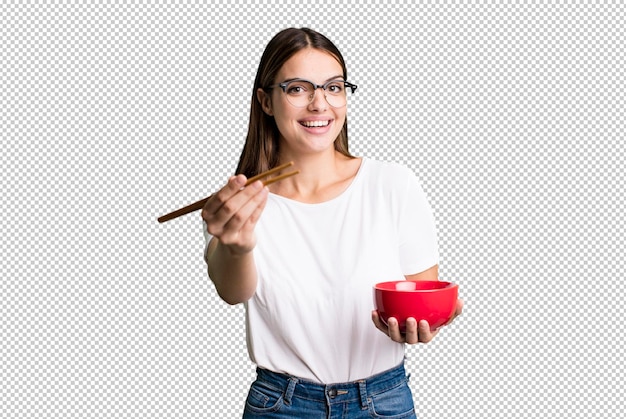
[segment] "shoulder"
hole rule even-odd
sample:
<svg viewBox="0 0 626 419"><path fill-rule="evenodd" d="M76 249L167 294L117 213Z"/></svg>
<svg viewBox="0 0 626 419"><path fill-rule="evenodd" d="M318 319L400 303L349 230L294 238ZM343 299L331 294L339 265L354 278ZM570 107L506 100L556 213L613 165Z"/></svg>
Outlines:
<svg viewBox="0 0 626 419"><path fill-rule="evenodd" d="M398 163L364 158L363 161L365 171L370 182L377 183L381 183L387 186L394 185L405 188L407 184L416 182L417 179L413 171L404 165Z"/></svg>
<svg viewBox="0 0 626 419"><path fill-rule="evenodd" d="M396 162L373 159L364 157L363 160L365 163L368 170L375 171L381 174L411 174L413 173L409 168L402 164Z"/></svg>
<svg viewBox="0 0 626 419"><path fill-rule="evenodd" d="M373 198L376 205L397 206L403 206L406 202L420 198L423 194L423 190L420 182L413 170L402 164L399 163L363 158L362 179L359 183L361 190L369 196Z"/></svg>

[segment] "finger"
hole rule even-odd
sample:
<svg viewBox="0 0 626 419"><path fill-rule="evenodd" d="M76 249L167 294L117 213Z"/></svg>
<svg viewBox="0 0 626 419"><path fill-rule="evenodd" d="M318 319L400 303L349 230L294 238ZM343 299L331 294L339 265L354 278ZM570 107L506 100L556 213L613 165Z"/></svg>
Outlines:
<svg viewBox="0 0 626 419"><path fill-rule="evenodd" d="M401 333L399 328L399 324L396 318L392 317L391 316L388 320L388 333L391 339L396 342L400 343L404 343L406 341L405 340Z"/></svg>
<svg viewBox="0 0 626 419"><path fill-rule="evenodd" d="M425 320L420 320L418 328L419 328L418 332L419 336L419 342L426 343L430 342L438 333L438 330L431 331L430 327L427 321Z"/></svg>
<svg viewBox="0 0 626 419"><path fill-rule="evenodd" d="M249 217L256 205L248 209L246 214L239 214L244 206L260 192L263 190L263 185L259 180L240 190L224 202L218 202L212 206L218 209L211 213L212 210L208 202L203 212L203 217L207 224L207 228L210 233L218 237L222 235L227 223L231 222L235 218L234 223L241 223L236 229L240 229L242 224ZM215 200L220 200L220 197L216 197Z"/></svg>
<svg viewBox="0 0 626 419"><path fill-rule="evenodd" d="M388 327L383 323L377 311L378 310L373 310L371 313L372 320L376 327L381 331L387 335L389 335Z"/></svg>
<svg viewBox="0 0 626 419"><path fill-rule="evenodd" d="M266 205L269 190L265 187L255 195L241 208L239 212L232 217L225 227L228 230L236 231L243 235L252 233Z"/></svg>
<svg viewBox="0 0 626 419"><path fill-rule="evenodd" d="M221 243L227 246L232 254L243 254L252 251L256 245L256 240L254 228L265 206L267 199L268 189L264 188L234 217L224 229L224 233L220 238ZM248 208L252 208L251 215L246 219L248 212ZM260 203L254 209L254 205L258 202ZM240 221L244 224L239 228ZM237 220L241 215L241 221Z"/></svg>
<svg viewBox="0 0 626 419"><path fill-rule="evenodd" d="M457 299L455 311L455 317L456 317L462 314L463 309L464 305L464 301L461 299Z"/></svg>
<svg viewBox="0 0 626 419"><path fill-rule="evenodd" d="M255 216L257 220L260 216L259 205L264 205L267 199L268 192L266 188L262 188L246 202L235 212L230 217L224 225L222 236L222 241L227 240L226 237L231 236L245 235L252 232L256 223ZM224 211L220 211L221 216Z"/></svg>
<svg viewBox="0 0 626 419"><path fill-rule="evenodd" d="M239 192L244 186L247 180L244 175L239 175L235 176L231 176L225 186L224 186L217 192L212 195L208 200L203 209L203 213L214 214L220 209L222 205Z"/></svg>
<svg viewBox="0 0 626 419"><path fill-rule="evenodd" d="M243 229L247 231L253 231L266 205L269 192L269 190L266 186L263 191L256 195L254 199L254 203L258 203L257 207L254 210L248 219Z"/></svg>
<svg viewBox="0 0 626 419"><path fill-rule="evenodd" d="M452 323L456 318L462 314L464 304L463 300L459 299L457 299L456 303L455 312L452 316L444 325L448 325Z"/></svg>
<svg viewBox="0 0 626 419"><path fill-rule="evenodd" d="M413 344L417 343L419 341L418 328L418 323L415 318L411 317L406 319L406 324L405 339L406 343Z"/></svg>

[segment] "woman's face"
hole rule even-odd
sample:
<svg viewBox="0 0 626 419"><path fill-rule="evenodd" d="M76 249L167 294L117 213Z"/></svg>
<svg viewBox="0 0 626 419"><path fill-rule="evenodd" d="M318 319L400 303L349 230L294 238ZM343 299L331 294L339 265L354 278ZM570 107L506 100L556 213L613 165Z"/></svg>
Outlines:
<svg viewBox="0 0 626 419"><path fill-rule="evenodd" d="M281 88L277 86L267 95L260 89L258 94L264 111L269 114L273 115L280 133L281 151L290 154L315 153L334 149L333 144L343 127L346 116L346 106L336 108L329 105L321 88L316 89L313 100L306 107L296 107L289 102L286 95ZM329 53L313 48L307 48L298 52L285 62L278 73L274 82L279 83L294 79L303 79L308 80L318 85L322 85L331 80L343 79L343 70L338 61Z"/></svg>

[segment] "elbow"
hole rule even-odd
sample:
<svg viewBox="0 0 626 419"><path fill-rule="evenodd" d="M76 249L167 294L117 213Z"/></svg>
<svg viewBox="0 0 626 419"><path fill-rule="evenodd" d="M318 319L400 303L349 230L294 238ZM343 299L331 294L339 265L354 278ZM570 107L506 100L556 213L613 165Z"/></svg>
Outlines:
<svg viewBox="0 0 626 419"><path fill-rule="evenodd" d="M246 299L242 298L238 298L235 296L230 296L217 293L219 294L221 299L229 305L233 306L242 303L244 303L250 298Z"/></svg>
<svg viewBox="0 0 626 419"><path fill-rule="evenodd" d="M254 292L241 292L244 290L235 290L237 291L230 290L230 292L217 288L217 292L221 299L228 304L232 306L242 303L247 302L254 294Z"/></svg>
<svg viewBox="0 0 626 419"><path fill-rule="evenodd" d="M209 277L215 286L218 296L225 302L230 305L235 305L246 302L251 299L256 291L256 281L252 281L252 283L241 283L236 285L229 281L220 281L211 274L211 270L209 270Z"/></svg>

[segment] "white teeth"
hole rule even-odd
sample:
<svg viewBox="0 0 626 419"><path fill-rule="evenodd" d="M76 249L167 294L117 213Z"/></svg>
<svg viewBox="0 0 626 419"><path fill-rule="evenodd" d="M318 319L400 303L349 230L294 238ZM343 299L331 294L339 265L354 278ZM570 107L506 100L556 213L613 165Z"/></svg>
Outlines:
<svg viewBox="0 0 626 419"><path fill-rule="evenodd" d="M301 124L307 127L323 127L328 125L329 123L329 121L327 120L325 121L303 121Z"/></svg>

